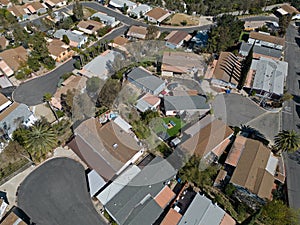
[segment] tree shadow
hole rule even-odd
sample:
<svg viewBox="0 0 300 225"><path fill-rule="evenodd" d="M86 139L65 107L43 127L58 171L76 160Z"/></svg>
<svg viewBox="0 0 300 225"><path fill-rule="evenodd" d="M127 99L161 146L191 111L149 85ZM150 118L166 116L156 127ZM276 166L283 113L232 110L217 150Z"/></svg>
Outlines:
<svg viewBox="0 0 300 225"><path fill-rule="evenodd" d="M293 101L298 104L300 104L300 96L296 95L293 95Z"/></svg>
<svg viewBox="0 0 300 225"><path fill-rule="evenodd" d="M268 145L269 143L269 142L265 136L265 135L261 133L261 132L254 128L248 125L242 125L241 128L241 135L245 137L260 141L261 142L265 145Z"/></svg>
<svg viewBox="0 0 300 225"><path fill-rule="evenodd" d="M299 37L295 37L295 41L300 48L300 38Z"/></svg>

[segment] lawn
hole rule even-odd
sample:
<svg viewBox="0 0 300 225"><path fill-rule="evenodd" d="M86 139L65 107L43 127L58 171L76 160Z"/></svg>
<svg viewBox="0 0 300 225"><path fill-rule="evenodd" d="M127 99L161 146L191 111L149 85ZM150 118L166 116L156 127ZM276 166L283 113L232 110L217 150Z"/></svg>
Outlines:
<svg viewBox="0 0 300 225"><path fill-rule="evenodd" d="M157 134L158 133L163 132L167 132L167 133L170 137L174 137L175 136L180 132L181 128L185 125L181 119L176 117L168 117L164 118L157 118L154 124L152 124L153 131Z"/></svg>

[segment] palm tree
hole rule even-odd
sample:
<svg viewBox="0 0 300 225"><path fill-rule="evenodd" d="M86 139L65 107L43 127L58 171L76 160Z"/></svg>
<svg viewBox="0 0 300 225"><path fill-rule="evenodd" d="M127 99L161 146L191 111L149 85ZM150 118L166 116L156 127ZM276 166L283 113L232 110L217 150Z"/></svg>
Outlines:
<svg viewBox="0 0 300 225"><path fill-rule="evenodd" d="M53 150L57 143L57 136L55 132L51 126L46 123L40 122L42 121L37 121L35 124L28 129L27 137L25 141L25 148L28 152L30 154L31 158L37 161L39 160L49 152Z"/></svg>
<svg viewBox="0 0 300 225"><path fill-rule="evenodd" d="M293 130L290 131L286 130L282 130L276 135L274 140L275 142L275 147L277 151L286 152L293 152L297 150L300 146L300 137L298 133L297 133Z"/></svg>
<svg viewBox="0 0 300 225"><path fill-rule="evenodd" d="M45 93L43 97L43 99L47 104L49 108L50 108L56 119L57 120L59 119L55 111L50 103L50 102L52 99L52 94L50 93Z"/></svg>

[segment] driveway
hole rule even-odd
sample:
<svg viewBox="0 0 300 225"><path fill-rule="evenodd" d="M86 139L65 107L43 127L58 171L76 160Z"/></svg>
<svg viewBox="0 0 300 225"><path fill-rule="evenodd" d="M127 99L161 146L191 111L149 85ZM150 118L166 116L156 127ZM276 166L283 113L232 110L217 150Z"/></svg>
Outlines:
<svg viewBox="0 0 300 225"><path fill-rule="evenodd" d="M69 158L55 158L46 162L32 172L23 182L19 187L18 196L18 206L30 217L32 222L38 225L73 225L77 224L84 225L97 225L106 224L98 214L93 205L88 192L85 171L81 164Z"/></svg>
<svg viewBox="0 0 300 225"><path fill-rule="evenodd" d="M296 38L298 34L296 27L290 24L287 30L286 35L285 60L289 63L288 68L288 75L286 81L286 86L288 92L294 95L294 99L289 101L285 103L282 114L282 128L286 130L294 130L300 133L299 127L300 121L299 114L300 116L300 104L299 100L300 96L300 91L298 83L300 79L300 66L299 62L300 56L300 49L296 42ZM299 178L300 170L300 149L296 153L290 154L285 157L286 172L287 178L287 183L288 201L290 206L296 209L300 209L300 176Z"/></svg>

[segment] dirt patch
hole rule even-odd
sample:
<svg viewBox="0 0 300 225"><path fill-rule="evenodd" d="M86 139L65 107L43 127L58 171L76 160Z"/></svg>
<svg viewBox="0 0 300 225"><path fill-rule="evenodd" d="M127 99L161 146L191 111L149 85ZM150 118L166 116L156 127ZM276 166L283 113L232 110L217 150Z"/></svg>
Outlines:
<svg viewBox="0 0 300 225"><path fill-rule="evenodd" d="M198 25L199 23L199 17L191 16L185 14L179 13L175 14L174 14L171 19L169 19L167 23L170 23L171 25L180 26L189 26Z"/></svg>

